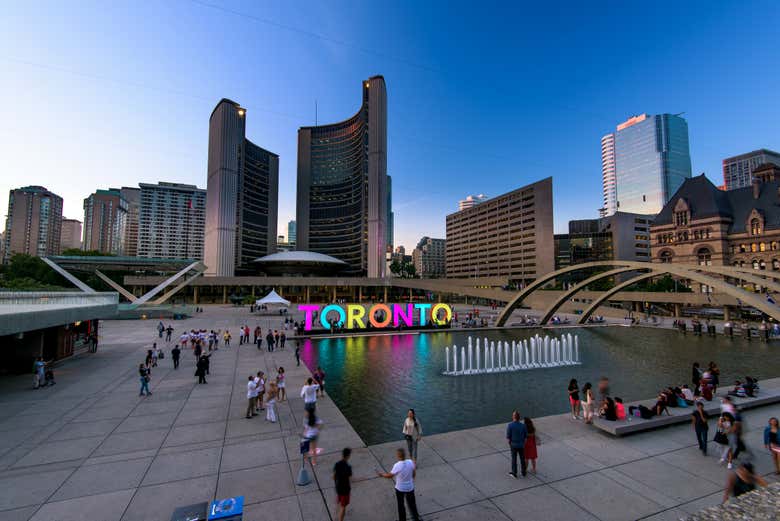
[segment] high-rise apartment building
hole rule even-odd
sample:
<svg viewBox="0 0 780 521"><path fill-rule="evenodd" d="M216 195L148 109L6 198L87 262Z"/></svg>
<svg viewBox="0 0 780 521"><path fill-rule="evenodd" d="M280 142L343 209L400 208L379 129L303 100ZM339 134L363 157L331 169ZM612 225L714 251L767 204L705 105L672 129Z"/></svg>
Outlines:
<svg viewBox="0 0 780 521"><path fill-rule="evenodd" d="M121 197L127 202L127 217L125 229L124 250L124 255L133 257L138 256L138 244L139 226L141 189L133 187L123 187L119 190Z"/></svg>
<svg viewBox="0 0 780 521"><path fill-rule="evenodd" d="M62 219L61 232L61 244L60 251L64 251L70 249L81 249L82 231L82 225L81 221L74 219Z"/></svg>
<svg viewBox="0 0 780 521"><path fill-rule="evenodd" d="M691 177L691 165L689 149L687 121L679 115L666 114L654 115L642 114L631 118L617 126L616 132L602 136L602 174L604 206L601 212L604 217L617 211L644 214L657 214L685 180Z"/></svg>
<svg viewBox="0 0 780 521"><path fill-rule="evenodd" d="M433 278L444 277L446 274L445 262L446 252L446 240L426 237L421 238L416 247L412 253L412 258L417 275L423 278Z"/></svg>
<svg viewBox="0 0 780 521"><path fill-rule="evenodd" d="M758 166L769 163L776 165L780 165L780 153L765 149L760 149L751 152L724 159L722 162L724 186L726 190L731 190L740 188L750 186L754 178L753 173Z"/></svg>
<svg viewBox="0 0 780 521"><path fill-rule="evenodd" d="M86 251L96 251L109 255L124 255L125 249L125 238L127 219L127 203L118 189L109 189L107 190L98 190L85 199L83 204L84 212L82 249Z"/></svg>
<svg viewBox="0 0 780 521"><path fill-rule="evenodd" d="M392 252L394 243L394 213L392 210L392 177L388 175L387 178L387 220L386 224L387 236L387 247L386 252Z"/></svg>
<svg viewBox="0 0 780 521"><path fill-rule="evenodd" d="M246 120L246 109L229 99L222 99L212 112L209 123L209 140L204 260L207 267L206 275L221 276L252 273L256 270L252 263L255 259L276 252L279 156L250 142L245 136Z"/></svg>
<svg viewBox="0 0 780 521"><path fill-rule="evenodd" d="M478 195L469 195L464 199L459 201L459 211L471 208L476 205L489 199L485 194L480 194Z"/></svg>
<svg viewBox="0 0 780 521"><path fill-rule="evenodd" d="M62 210L63 202L62 198L41 186L29 186L21 188L14 189L9 192L9 203L4 238L4 263L16 253L42 257L60 253L61 241Z"/></svg>
<svg viewBox="0 0 780 521"><path fill-rule="evenodd" d="M288 222L287 229L287 242L290 248L295 249L296 247L297 236L296 225L296 220L292 220Z"/></svg>
<svg viewBox="0 0 780 521"><path fill-rule="evenodd" d="M446 216L446 272L448 277L476 278L483 277L508 277L511 281L522 285L554 269L552 178L548 177L540 181L485 201L473 207Z"/></svg>
<svg viewBox="0 0 780 521"><path fill-rule="evenodd" d="M299 128L298 136L297 222L297 248L330 255L348 263L345 274L384 278L386 271L385 253L387 244L387 98L385 82L382 76L374 76L362 82L362 104L357 113L345 121L328 125Z"/></svg>
<svg viewBox="0 0 780 521"><path fill-rule="evenodd" d="M140 197L137 256L147 258L162 258L203 260L206 206L206 190L200 189L193 185L176 183L161 182L157 184L140 183Z"/></svg>

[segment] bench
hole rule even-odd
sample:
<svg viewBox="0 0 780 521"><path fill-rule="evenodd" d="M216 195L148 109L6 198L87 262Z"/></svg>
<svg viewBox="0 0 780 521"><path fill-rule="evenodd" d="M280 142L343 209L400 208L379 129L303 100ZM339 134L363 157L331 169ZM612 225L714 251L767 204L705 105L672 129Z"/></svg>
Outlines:
<svg viewBox="0 0 780 521"><path fill-rule="evenodd" d="M655 416L649 420L634 416L630 420L609 421L594 416L593 425L597 428L614 436L622 436L628 434L647 431L666 426L685 423L690 423L692 414L695 406L668 408L670 415ZM763 382L759 382L762 386L757 396L752 398L730 397L739 410L743 411L771 404L780 403L780 389L776 388L764 389ZM715 417L720 416L720 399L727 394L722 393L709 402L705 401L705 411L708 416ZM627 414L630 405L638 405L643 402L646 406L653 406L649 401L624 404Z"/></svg>

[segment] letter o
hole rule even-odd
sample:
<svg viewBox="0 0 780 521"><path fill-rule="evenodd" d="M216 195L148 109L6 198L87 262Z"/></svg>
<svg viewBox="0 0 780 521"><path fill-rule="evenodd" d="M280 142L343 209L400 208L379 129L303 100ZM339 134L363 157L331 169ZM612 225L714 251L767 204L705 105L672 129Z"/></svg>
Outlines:
<svg viewBox="0 0 780 521"><path fill-rule="evenodd" d="M344 324L346 321L346 314L344 310L339 305L331 304L322 309L320 316L320 321L322 326L326 329L330 329L331 325L327 320L328 313L331 311L336 311L339 316L338 322Z"/></svg>
<svg viewBox="0 0 780 521"><path fill-rule="evenodd" d="M431 311L431 318L433 322L437 325L444 325L450 321L452 317L452 311L449 305L441 303L437 303L439 304L434 305ZM438 312L441 308L445 310L445 319L438 319Z"/></svg>
<svg viewBox="0 0 780 521"><path fill-rule="evenodd" d="M369 311L369 321L372 326L376 328L383 328L389 325L392 319L390 308L384 304L374 304ZM376 320L375 315L377 310L382 310L385 314L385 318L381 321Z"/></svg>

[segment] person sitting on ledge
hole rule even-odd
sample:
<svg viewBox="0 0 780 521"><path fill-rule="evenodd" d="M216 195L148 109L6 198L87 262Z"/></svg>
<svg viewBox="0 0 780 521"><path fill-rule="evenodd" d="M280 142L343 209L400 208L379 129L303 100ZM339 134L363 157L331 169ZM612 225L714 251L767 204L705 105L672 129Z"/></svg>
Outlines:
<svg viewBox="0 0 780 521"><path fill-rule="evenodd" d="M613 399L606 395L600 407L599 414L602 418L608 421L617 421L617 415L615 403Z"/></svg>
<svg viewBox="0 0 780 521"><path fill-rule="evenodd" d="M693 391L689 388L687 384L683 384L681 388L681 393L684 399L688 405L693 405L695 398Z"/></svg>
<svg viewBox="0 0 780 521"><path fill-rule="evenodd" d="M755 397L758 391L758 383L756 379L747 375L745 378L745 382L743 385L744 391L745 389L746 396L751 397Z"/></svg>
<svg viewBox="0 0 780 521"><path fill-rule="evenodd" d="M655 416L661 416L665 410L667 415L671 415L666 404L664 394L659 394L656 402L652 409L648 408L643 405L629 407L629 414L634 415L635 410L639 411L639 416L644 419L650 419Z"/></svg>
<svg viewBox="0 0 780 521"><path fill-rule="evenodd" d="M732 390L728 391L727 396L743 397L747 397L747 393L741 381L736 379L734 386Z"/></svg>
<svg viewBox="0 0 780 521"><path fill-rule="evenodd" d="M619 397L615 397L614 402L615 400L615 404L616 414L617 420L626 420L626 412L623 403L622 399Z"/></svg>
<svg viewBox="0 0 780 521"><path fill-rule="evenodd" d="M674 398L678 407L687 407L692 404L687 401L680 387L675 387L673 390L674 394Z"/></svg>

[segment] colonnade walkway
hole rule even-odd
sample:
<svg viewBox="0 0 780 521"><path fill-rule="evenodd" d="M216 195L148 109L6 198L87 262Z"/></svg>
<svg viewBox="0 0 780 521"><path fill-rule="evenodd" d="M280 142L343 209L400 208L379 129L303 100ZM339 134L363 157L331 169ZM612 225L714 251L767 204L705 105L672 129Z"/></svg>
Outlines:
<svg viewBox="0 0 780 521"><path fill-rule="evenodd" d="M208 385L196 385L192 353L184 351L180 369L173 370L169 353L152 372L152 397L139 397L138 366L153 341L158 341L154 321L120 321L104 323L98 352L64 362L56 368L57 386L32 391L31 376L0 377L0 521L32 520L169 521L174 507L236 495L246 496L244 520L330 521L335 518L335 491L330 472L343 446L352 447L353 489L347 520L396 520L395 499L391 481L376 477L376 471L391 468L395 448L404 445L399 431L399 441L367 447L327 395L317 406L326 426L321 435L322 454L310 485L296 486L303 405L297 393L309 370L295 367L293 340L284 351L269 353L238 344L238 326L248 320L247 309L211 306L191 319L173 322L175 339L185 328L231 329L233 347L222 348L212 356ZM503 424L423 437L420 447L416 489L418 506L425 520L581 520L676 519L719 502L728 471L718 463L714 444L710 457L700 455L690 426L677 426L616 439L563 415L535 419L540 438L538 472L517 480L508 477L509 459ZM273 375L280 364L286 368L289 400L279 406L279 422L273 425L262 418L244 419L247 376L261 370ZM772 472L770 459L762 444L762 431L768 416L780 416L780 404L746 412L746 442L762 475ZM278 316L261 319L263 329L280 326ZM400 418L387 418L400 426Z"/></svg>

